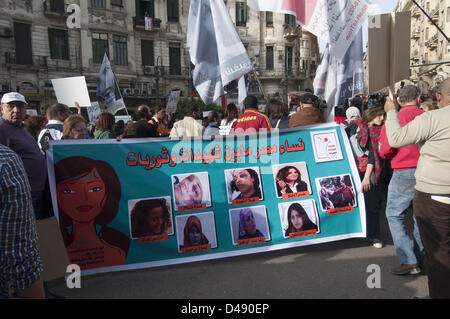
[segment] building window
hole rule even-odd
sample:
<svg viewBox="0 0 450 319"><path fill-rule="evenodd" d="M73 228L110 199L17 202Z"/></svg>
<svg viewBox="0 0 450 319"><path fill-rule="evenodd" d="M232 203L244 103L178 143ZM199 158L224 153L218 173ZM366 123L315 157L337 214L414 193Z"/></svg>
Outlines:
<svg viewBox="0 0 450 319"><path fill-rule="evenodd" d="M141 40L141 51L142 61L142 65L147 66L147 65L152 66L154 65L154 52L153 41L151 40Z"/></svg>
<svg viewBox="0 0 450 319"><path fill-rule="evenodd" d="M155 0L144 1L146 0L136 0L136 17L137 17L143 20L147 13L147 15L152 18L155 18L154 1Z"/></svg>
<svg viewBox="0 0 450 319"><path fill-rule="evenodd" d="M119 6L123 6L122 0L111 0L111 5Z"/></svg>
<svg viewBox="0 0 450 319"><path fill-rule="evenodd" d="M447 13L446 22L450 22L450 7L447 7Z"/></svg>
<svg viewBox="0 0 450 319"><path fill-rule="evenodd" d="M65 7L64 0L50 0L49 3L44 3L48 6L49 4L49 8L47 7L46 6L47 11L48 9L52 12L54 12L64 14L65 12Z"/></svg>
<svg viewBox="0 0 450 319"><path fill-rule="evenodd" d="M245 28L247 21L247 4L242 2L236 2L236 26L244 26Z"/></svg>
<svg viewBox="0 0 450 319"><path fill-rule="evenodd" d="M293 47L290 46L286 46L285 49L285 70L288 75L292 74L292 65L293 51Z"/></svg>
<svg viewBox="0 0 450 319"><path fill-rule="evenodd" d="M119 65L128 65L127 44L127 38L126 36L114 35L113 38L114 58L114 64Z"/></svg>
<svg viewBox="0 0 450 319"><path fill-rule="evenodd" d="M31 24L26 24L14 22L14 27L15 49L15 63L23 65L33 65L32 47L31 34Z"/></svg>
<svg viewBox="0 0 450 319"><path fill-rule="evenodd" d="M67 30L51 29L49 27L48 32L49 36L49 40L50 54L52 59L60 59L69 60L68 34Z"/></svg>
<svg viewBox="0 0 450 319"><path fill-rule="evenodd" d="M178 0L168 0L167 3L167 9L168 21L171 22L179 22L179 9Z"/></svg>
<svg viewBox="0 0 450 319"><path fill-rule="evenodd" d="M274 47L272 46L267 46L266 49L266 69L269 70L273 70L274 68Z"/></svg>
<svg viewBox="0 0 450 319"><path fill-rule="evenodd" d="M267 11L266 14L266 27L273 27L273 12L271 12Z"/></svg>
<svg viewBox="0 0 450 319"><path fill-rule="evenodd" d="M285 24L293 27L296 27L297 22L296 21L296 17L294 15L286 14L285 15Z"/></svg>
<svg viewBox="0 0 450 319"><path fill-rule="evenodd" d="M170 75L181 75L181 54L180 47L176 46L173 46L169 47L169 61L170 65L169 66L170 70L169 71Z"/></svg>
<svg viewBox="0 0 450 319"><path fill-rule="evenodd" d="M106 8L106 0L91 0L91 6L94 8Z"/></svg>
<svg viewBox="0 0 450 319"><path fill-rule="evenodd" d="M93 56L93 63L102 63L105 52L106 52L109 57L108 36L108 34L104 33L98 33L94 32L92 34Z"/></svg>

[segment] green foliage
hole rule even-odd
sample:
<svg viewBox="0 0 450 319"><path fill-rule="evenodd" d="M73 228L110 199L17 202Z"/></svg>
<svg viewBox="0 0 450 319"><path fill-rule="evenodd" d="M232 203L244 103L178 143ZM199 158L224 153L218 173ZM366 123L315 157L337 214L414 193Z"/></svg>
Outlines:
<svg viewBox="0 0 450 319"><path fill-rule="evenodd" d="M195 105L200 107L200 112L206 111L210 111L215 110L223 114L225 110L219 105L215 103L211 103L206 105L200 98L189 97L183 98L183 97L179 99L175 113L175 118L177 119L181 119L185 116L189 114L189 109L190 111L191 106Z"/></svg>

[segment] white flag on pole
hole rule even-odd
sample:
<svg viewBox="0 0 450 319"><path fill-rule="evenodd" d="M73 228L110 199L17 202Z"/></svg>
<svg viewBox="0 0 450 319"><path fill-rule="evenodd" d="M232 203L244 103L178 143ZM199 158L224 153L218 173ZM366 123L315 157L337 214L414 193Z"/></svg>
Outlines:
<svg viewBox="0 0 450 319"><path fill-rule="evenodd" d="M193 74L193 83L202 100L207 104L216 100L225 93L223 87L227 84L252 70L252 64L239 36L223 1L205 0L191 0L188 22L187 39L191 61L195 66Z"/></svg>
<svg viewBox="0 0 450 319"><path fill-rule="evenodd" d="M380 0L274 0L248 0L247 2L250 7L260 11L271 11L295 15L298 23L322 40L330 45L330 54L338 59L342 58L366 19L372 4Z"/></svg>
<svg viewBox="0 0 450 319"><path fill-rule="evenodd" d="M363 45L362 30L360 30L358 34L345 54L342 61L330 55L328 44L323 55L322 60L316 71L316 75L314 81L315 95L327 102L327 109L324 115L328 122L334 121L334 107L339 105L344 99L353 97L358 94L364 93Z"/></svg>

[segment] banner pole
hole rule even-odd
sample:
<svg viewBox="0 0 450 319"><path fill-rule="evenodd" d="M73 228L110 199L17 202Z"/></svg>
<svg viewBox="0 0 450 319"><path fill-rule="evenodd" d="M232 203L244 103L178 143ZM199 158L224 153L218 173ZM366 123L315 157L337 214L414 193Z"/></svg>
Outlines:
<svg viewBox="0 0 450 319"><path fill-rule="evenodd" d="M266 102L266 106L268 106L269 102L268 97L267 97L264 89L257 74L255 69L253 67L253 73L262 92L265 100Z"/></svg>

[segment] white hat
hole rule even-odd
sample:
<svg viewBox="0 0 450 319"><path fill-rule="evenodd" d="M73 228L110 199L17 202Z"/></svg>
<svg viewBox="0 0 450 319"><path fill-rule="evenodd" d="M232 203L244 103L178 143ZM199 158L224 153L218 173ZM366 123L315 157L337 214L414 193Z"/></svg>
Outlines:
<svg viewBox="0 0 450 319"><path fill-rule="evenodd" d="M359 109L357 107L351 106L346 111L346 117L348 121L354 117L356 117L361 118L361 114Z"/></svg>
<svg viewBox="0 0 450 319"><path fill-rule="evenodd" d="M21 102L25 104L28 104L25 99L25 98L22 94L15 92L10 92L5 94L4 94L1 100L1 104L8 103L15 101Z"/></svg>

